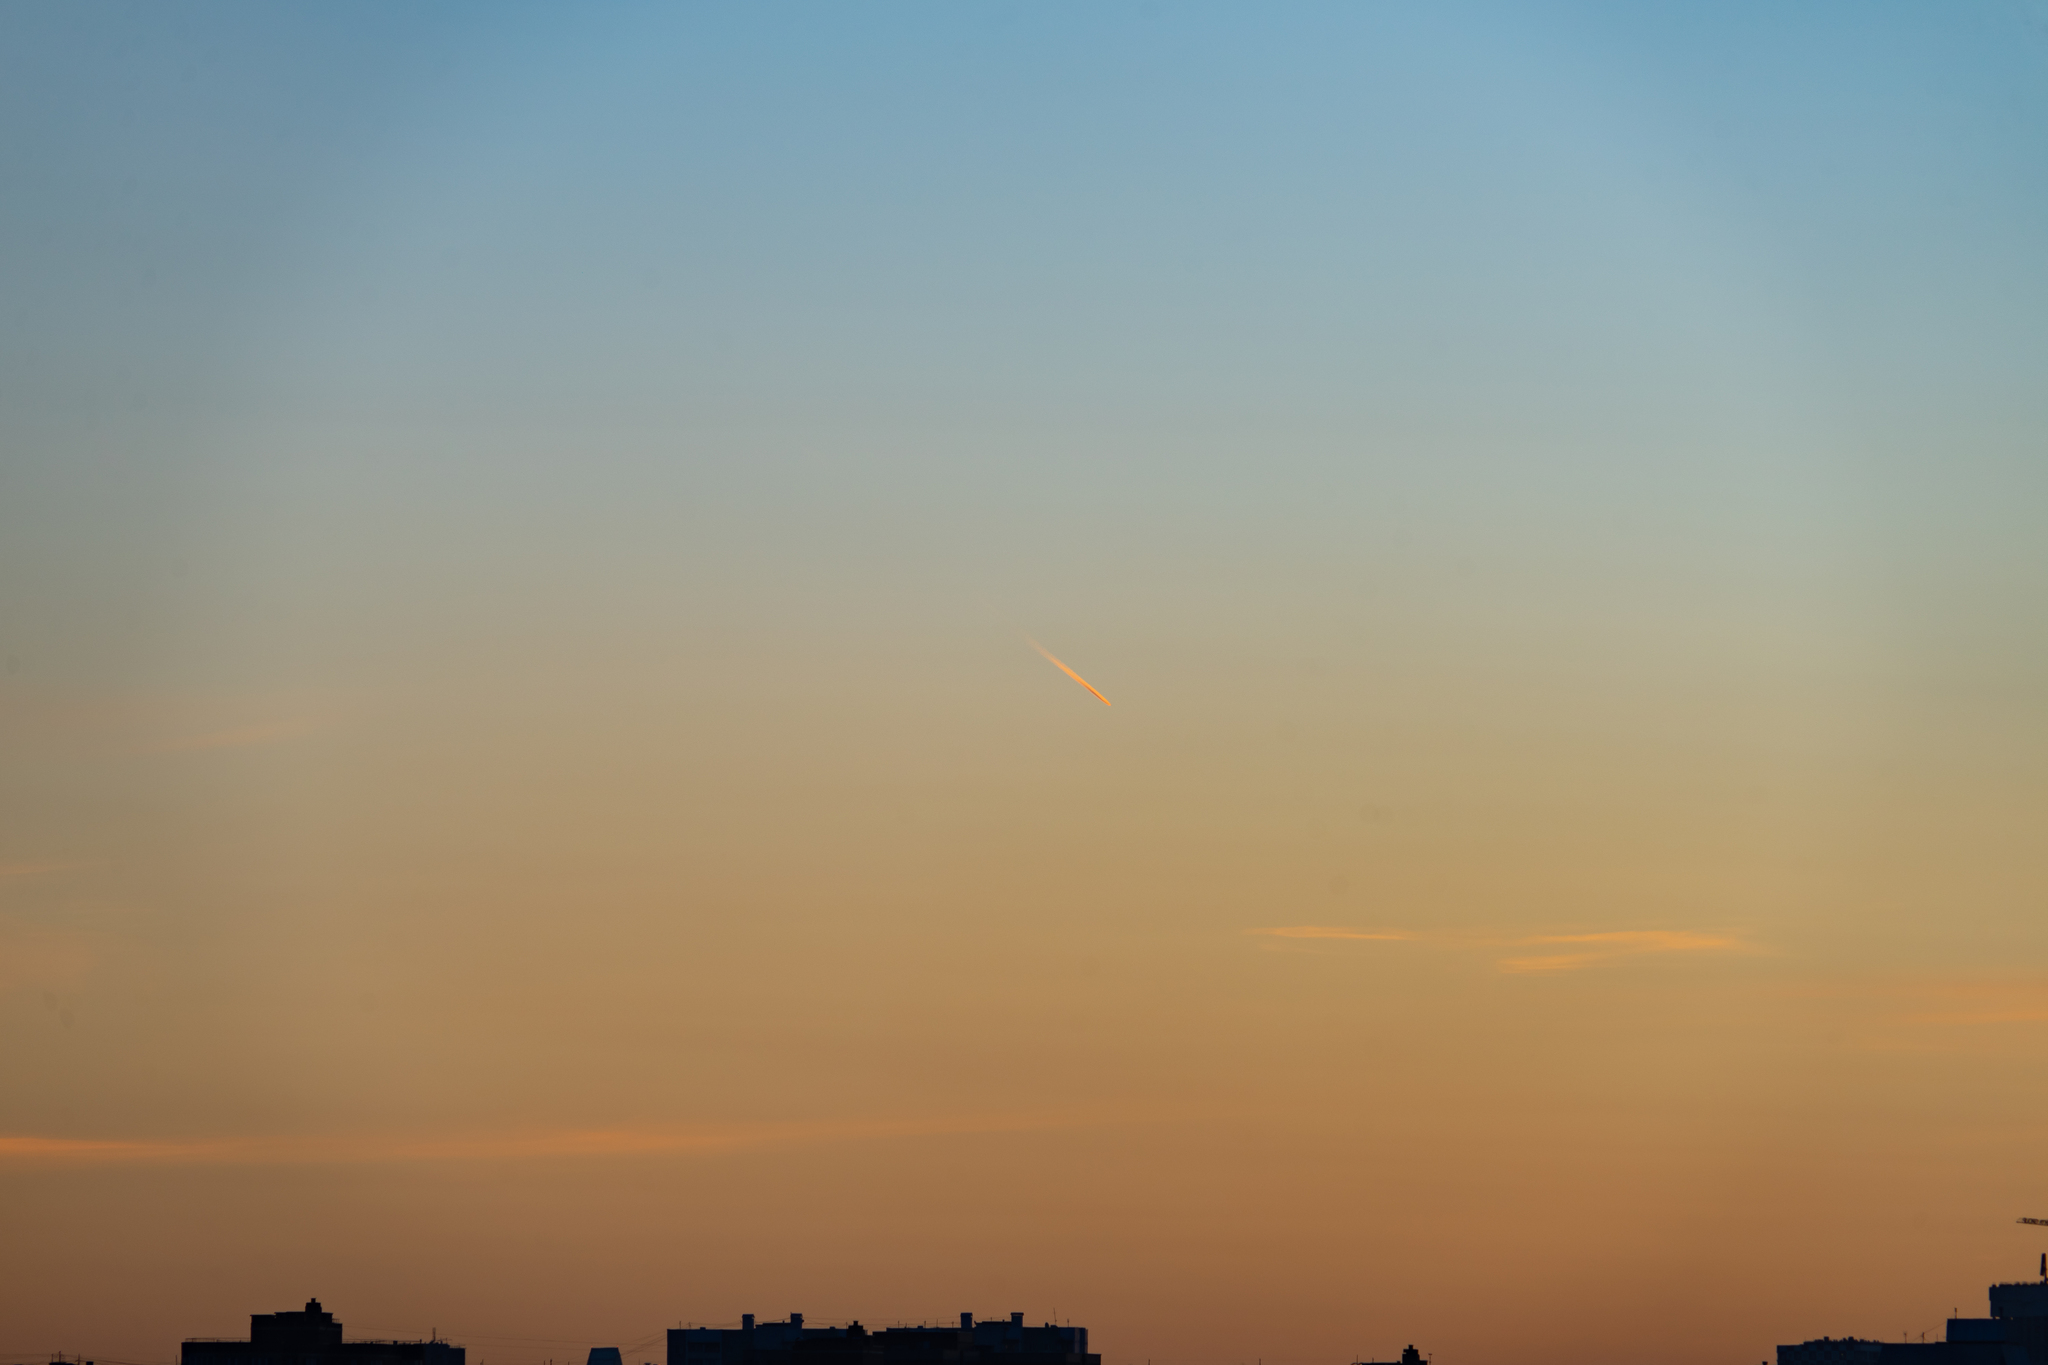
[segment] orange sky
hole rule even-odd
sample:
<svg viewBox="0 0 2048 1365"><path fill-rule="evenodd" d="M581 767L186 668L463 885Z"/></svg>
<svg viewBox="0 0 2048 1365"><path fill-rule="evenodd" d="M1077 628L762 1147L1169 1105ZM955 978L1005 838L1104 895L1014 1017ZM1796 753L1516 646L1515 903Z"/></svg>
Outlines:
<svg viewBox="0 0 2048 1365"><path fill-rule="evenodd" d="M1107 1365L1341 1365L1419 1345L1440 1365L1745 1365L1806 1337L1929 1332L2038 1263L2048 1121L2048 559L2040 46L2017 9L1616 11L1104 6L1068 11L298 9L269 15L23 7L0 16L0 149L18 184L0 228L0 1250L0 1365L62 1352L138 1365L316 1295L360 1335L442 1332L483 1365L533 1365L745 1313L882 1323L1018 1312L1088 1325Z"/></svg>

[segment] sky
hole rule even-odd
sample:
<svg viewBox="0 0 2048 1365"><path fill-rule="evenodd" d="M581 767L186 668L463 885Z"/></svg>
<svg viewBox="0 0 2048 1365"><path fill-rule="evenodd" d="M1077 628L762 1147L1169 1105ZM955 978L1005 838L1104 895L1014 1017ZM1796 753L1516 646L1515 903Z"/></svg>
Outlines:
<svg viewBox="0 0 2048 1365"><path fill-rule="evenodd" d="M1009 1314L1087 1325L1106 1365L1344 1365L1416 1344L1443 1365L1746 1362L1815 1336L1920 1334L2036 1266L2048 1092L2048 6L1983 3L1798 5L6 5L0 18L0 1363L67 1353L143 1365L317 1294L354 1335L451 1337L476 1365L537 1365L612 1343L658 1363L662 1328L758 1315L878 1324Z"/></svg>

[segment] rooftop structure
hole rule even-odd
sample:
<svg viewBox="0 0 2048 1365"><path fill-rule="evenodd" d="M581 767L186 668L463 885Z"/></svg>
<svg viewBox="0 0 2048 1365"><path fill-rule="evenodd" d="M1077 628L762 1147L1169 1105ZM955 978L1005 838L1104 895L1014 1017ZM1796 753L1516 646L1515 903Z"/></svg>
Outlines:
<svg viewBox="0 0 2048 1365"><path fill-rule="evenodd" d="M187 1339L181 1346L180 1365L467 1365L465 1348L438 1341L344 1340L342 1325L315 1299L310 1299L303 1310L252 1315L249 1339Z"/></svg>

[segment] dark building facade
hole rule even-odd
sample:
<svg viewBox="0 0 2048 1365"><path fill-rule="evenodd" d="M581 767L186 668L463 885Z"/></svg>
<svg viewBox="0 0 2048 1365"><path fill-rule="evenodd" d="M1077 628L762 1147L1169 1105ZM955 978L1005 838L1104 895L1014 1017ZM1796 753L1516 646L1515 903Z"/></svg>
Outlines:
<svg viewBox="0 0 2048 1365"><path fill-rule="evenodd" d="M188 1339L182 1343L180 1365L466 1365L466 1349L436 1340L418 1341L344 1340L342 1325L313 1298L301 1311L251 1315L251 1332L248 1340L218 1339Z"/></svg>
<svg viewBox="0 0 2048 1365"><path fill-rule="evenodd" d="M745 1315L739 1328L689 1328L667 1331L667 1365L1100 1365L1100 1355L1089 1353L1087 1328L1055 1325L1025 1327L1022 1313L1012 1313L1007 1320L977 1320L963 1312L958 1326L894 1327L870 1332L857 1321L843 1326L805 1327L802 1314L792 1314L787 1321L756 1323L754 1315Z"/></svg>
<svg viewBox="0 0 2048 1365"><path fill-rule="evenodd" d="M1946 1339L1939 1342L1887 1342L1849 1338L1829 1338L1776 1348L1778 1365L2048 1365L2048 1280L1994 1285L1989 1289L1990 1318L1952 1318L1947 1321Z"/></svg>

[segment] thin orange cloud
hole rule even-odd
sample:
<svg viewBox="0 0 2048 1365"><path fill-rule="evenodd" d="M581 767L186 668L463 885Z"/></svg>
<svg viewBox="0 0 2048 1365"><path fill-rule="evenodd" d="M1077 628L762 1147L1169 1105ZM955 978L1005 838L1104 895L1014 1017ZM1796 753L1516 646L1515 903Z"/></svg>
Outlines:
<svg viewBox="0 0 2048 1365"><path fill-rule="evenodd" d="M1613 931L1597 933L1537 936L1520 941L1520 946L1569 946L1579 950L1502 959L1499 965L1506 971L1517 973L1571 971L1627 957L1652 954L1742 951L1748 946L1734 937L1682 931Z"/></svg>
<svg viewBox="0 0 2048 1365"><path fill-rule="evenodd" d="M1421 936L1408 931L1359 929L1336 926L1288 926L1247 930L1251 934L1284 939L1316 939L1370 941L1413 941Z"/></svg>
<svg viewBox="0 0 2048 1365"><path fill-rule="evenodd" d="M1837 998L1864 999L1885 1008L1897 1022L1957 1027L2048 1022L2048 981L2033 979L1959 977L1880 981L1819 992Z"/></svg>
<svg viewBox="0 0 2048 1365"><path fill-rule="evenodd" d="M75 863L59 862L43 862L39 863L16 863L8 864L0 863L0 878L7 878L31 876L51 872L67 870L79 865Z"/></svg>
<svg viewBox="0 0 2048 1365"><path fill-rule="evenodd" d="M1036 641L1026 635L1027 642L1045 658L1094 695L1106 706L1112 705L1107 698L1071 668L1065 664Z"/></svg>
<svg viewBox="0 0 2048 1365"><path fill-rule="evenodd" d="M1810 979L1780 984L1780 994L1810 1003L1837 1024L1863 1050L1904 1055L1932 1055L1961 1052L2020 1054L2038 1051L2043 1037L2035 1030L2048 1023L2048 979L2040 976L1947 976Z"/></svg>
<svg viewBox="0 0 2048 1365"><path fill-rule="evenodd" d="M1370 941L1382 942L1427 941L1464 949L1565 949L1500 957L1496 964L1505 972L1520 974L1573 971L1631 957L1670 953L1754 951L1750 945L1735 936L1671 930L1629 930L1500 938L1477 935L1426 934L1403 930L1333 926L1285 926L1248 930L1252 934L1279 939Z"/></svg>
<svg viewBox="0 0 2048 1365"><path fill-rule="evenodd" d="M1074 1116L984 1115L900 1120L836 1120L790 1123L519 1131L440 1135L396 1134L249 1136L183 1140L74 1138L37 1135L0 1135L0 1163L51 1162L80 1164L209 1165L355 1164L461 1160L475 1161L654 1155L691 1155L785 1145L806 1145L859 1140L1012 1132L1076 1126L1088 1121Z"/></svg>

